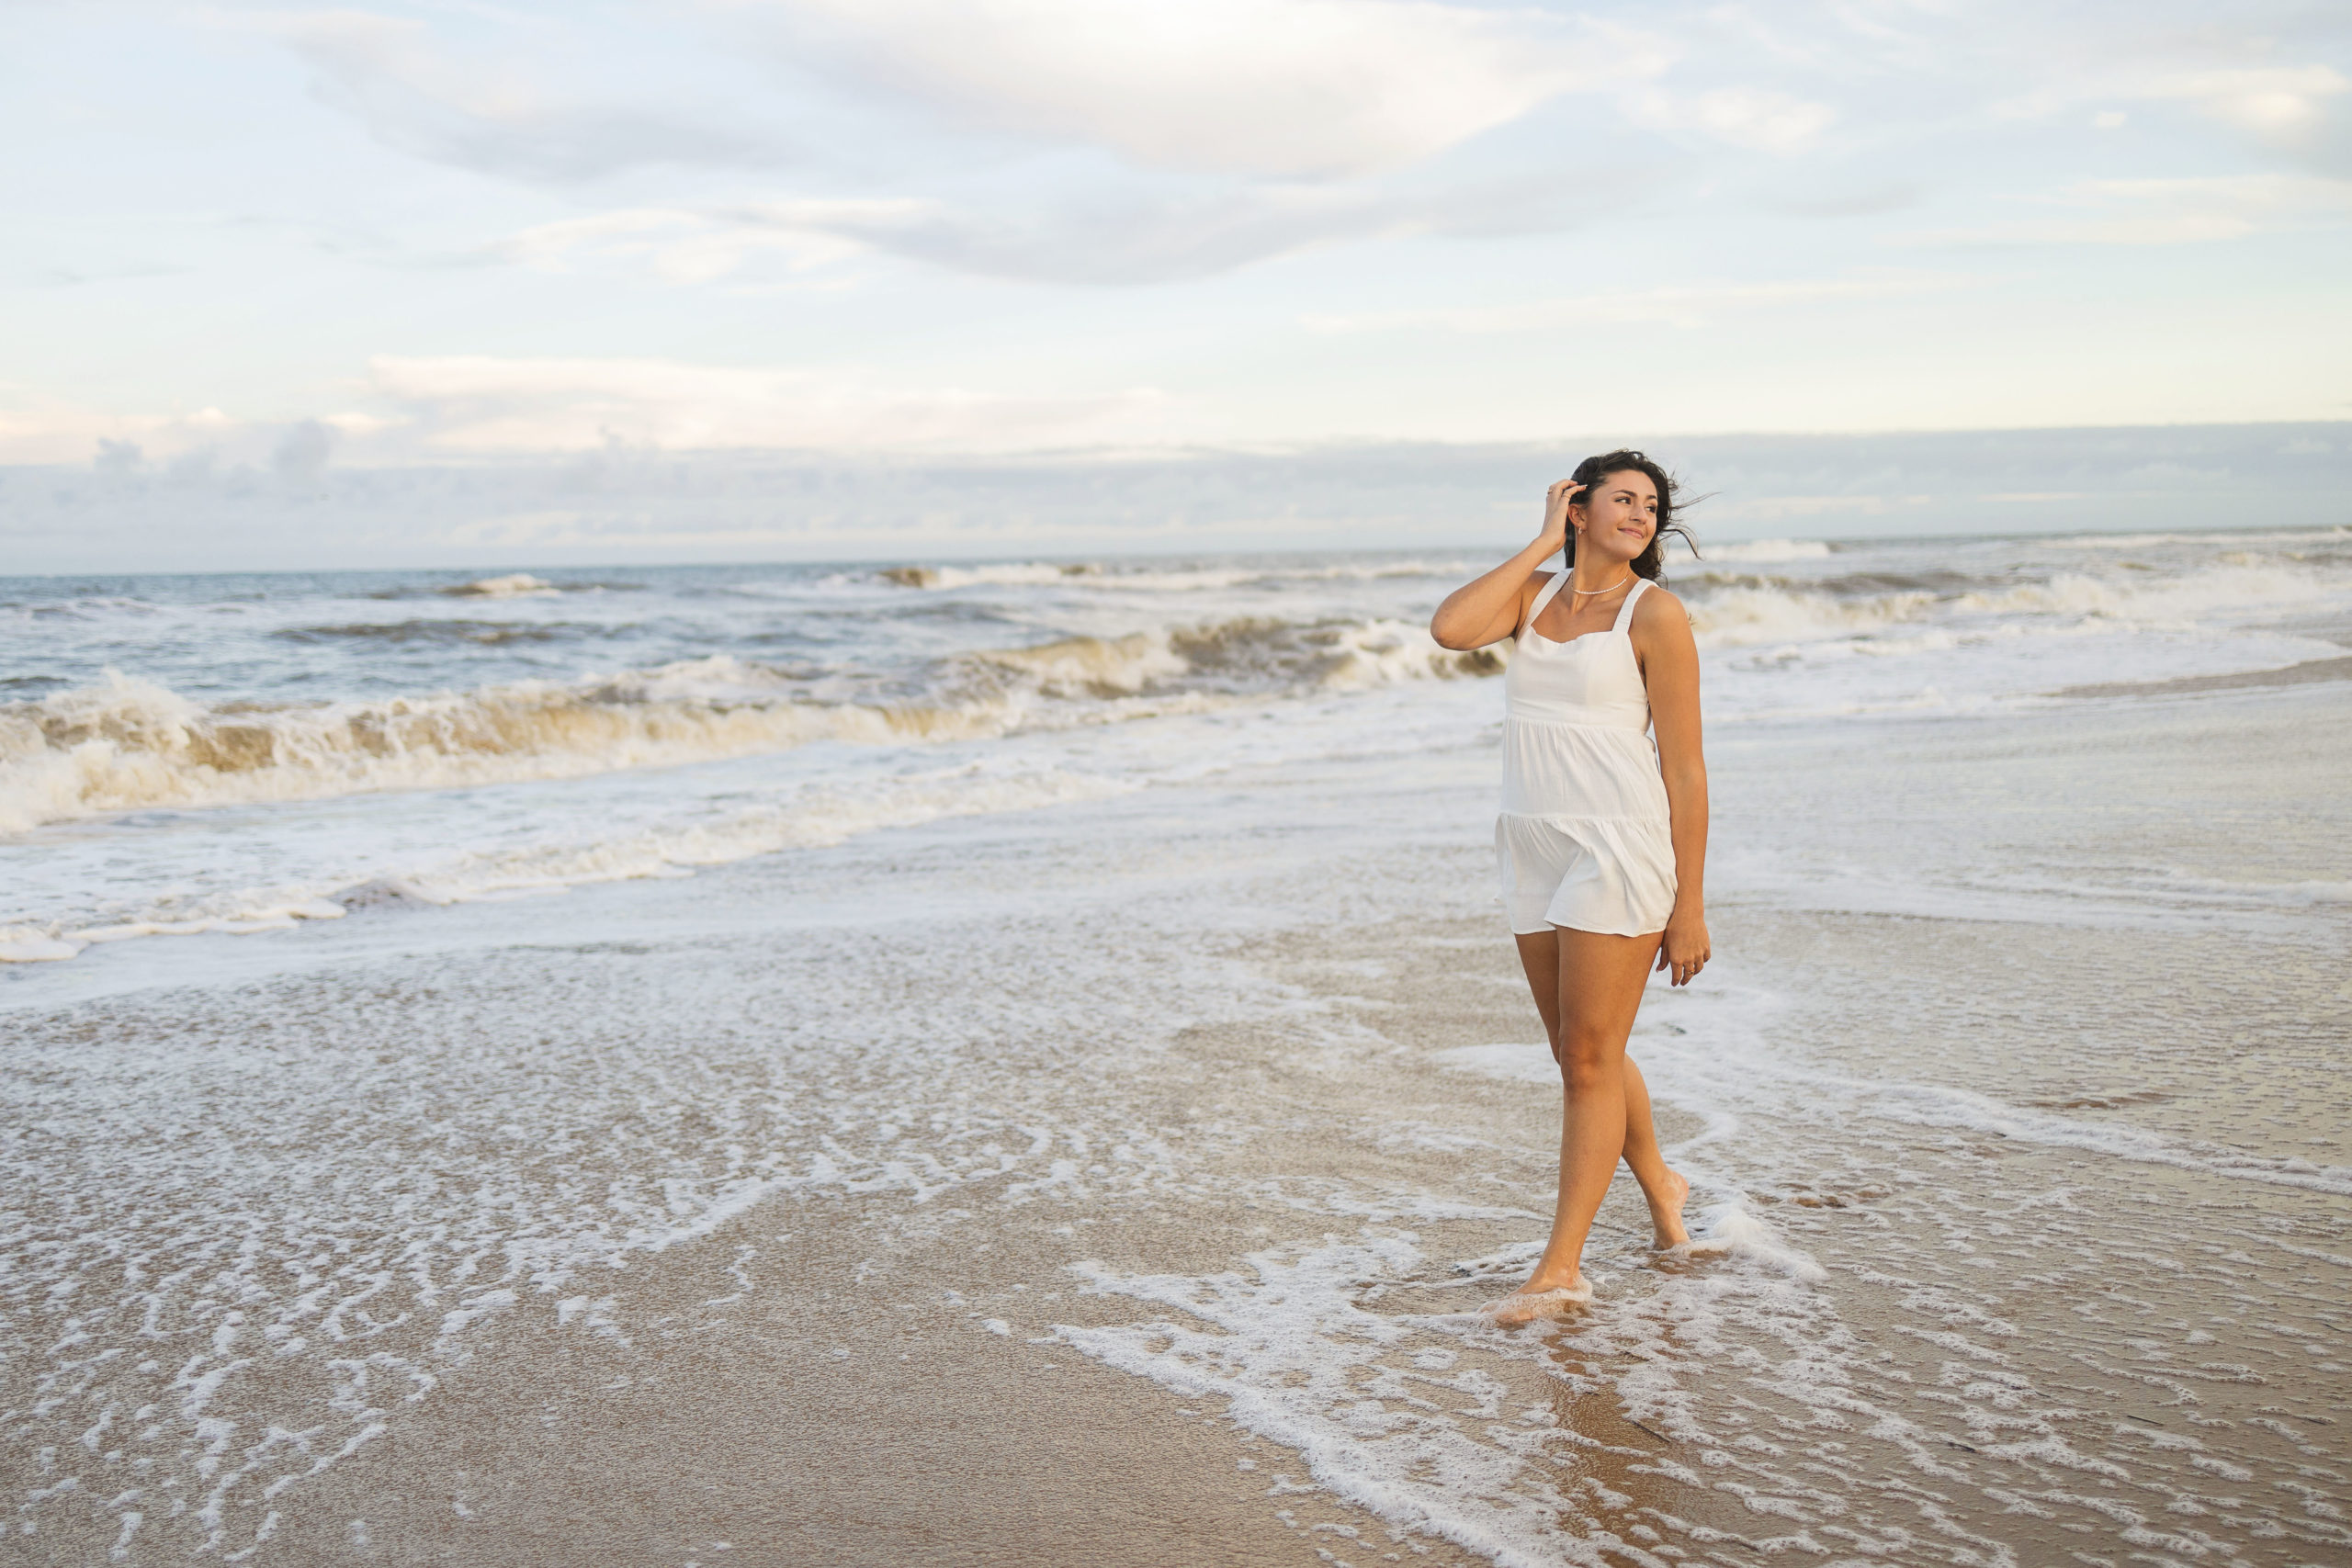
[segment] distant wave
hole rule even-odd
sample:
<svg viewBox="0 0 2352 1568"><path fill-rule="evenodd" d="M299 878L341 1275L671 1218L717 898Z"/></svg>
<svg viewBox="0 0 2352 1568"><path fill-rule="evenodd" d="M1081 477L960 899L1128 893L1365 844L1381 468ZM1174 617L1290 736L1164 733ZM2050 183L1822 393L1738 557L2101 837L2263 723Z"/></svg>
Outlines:
<svg viewBox="0 0 2352 1568"><path fill-rule="evenodd" d="M950 589L980 584L1030 586L1052 583L1065 578L1094 575L1100 569L1086 564L1060 565L1031 563L966 568L906 565L884 569L876 574L880 579L902 587L921 589Z"/></svg>
<svg viewBox="0 0 2352 1568"><path fill-rule="evenodd" d="M571 623L509 623L460 619L414 619L399 623L338 625L288 627L271 634L277 639L299 643L332 644L352 642L402 644L503 646L510 643L552 641L574 635L604 633L605 628Z"/></svg>
<svg viewBox="0 0 2352 1568"><path fill-rule="evenodd" d="M1770 563L1828 558L1832 548L1825 542L1768 539L1707 546L1702 559L1712 561Z"/></svg>
<svg viewBox="0 0 2352 1568"><path fill-rule="evenodd" d="M899 587L944 591L977 586L1043 586L1075 581L1089 589L1155 592L1211 591L1251 584L1466 577L1484 568L1467 560L1411 560L1274 565L1261 564L1182 569L1116 568L1095 563L1010 563L970 567L904 565L880 569L874 577Z"/></svg>
<svg viewBox="0 0 2352 1568"><path fill-rule="evenodd" d="M554 596L561 592L554 585L529 573L515 573L480 580L466 584L444 589L439 592L450 596L503 599L521 597Z"/></svg>
<svg viewBox="0 0 2352 1568"><path fill-rule="evenodd" d="M1250 696L1495 673L1502 653L1443 650L1419 626L1388 620L1308 626L1248 620L1196 628L1064 638L1033 647L980 651L944 660L924 688L898 702L817 701L803 679L724 654L577 682L530 681L457 692L299 705L207 705L160 685L112 672L106 683L0 705L0 831L144 809L175 809L576 776L786 750L818 740L891 743L991 738L1019 728L1096 723L1192 709ZM379 635L388 628L312 628L306 636Z"/></svg>
<svg viewBox="0 0 2352 1568"><path fill-rule="evenodd" d="M560 597L571 593L640 591L644 585L638 581L551 581L529 573L519 572L480 579L458 584L428 585L414 584L372 590L364 596L374 600L398 600L433 597L498 600Z"/></svg>
<svg viewBox="0 0 2352 1568"><path fill-rule="evenodd" d="M2340 581L2286 566L2226 566L2192 577L2154 579L2142 585L2124 585L2077 573L2060 573L2039 581L1856 576L1810 583L1785 578L1746 577L1703 583L1686 597L1692 625L1701 646L1720 648L1860 637L1936 617L1953 630L2025 617L2079 627L2188 626L2218 613L2240 610L2267 612L2315 603L2341 592Z"/></svg>

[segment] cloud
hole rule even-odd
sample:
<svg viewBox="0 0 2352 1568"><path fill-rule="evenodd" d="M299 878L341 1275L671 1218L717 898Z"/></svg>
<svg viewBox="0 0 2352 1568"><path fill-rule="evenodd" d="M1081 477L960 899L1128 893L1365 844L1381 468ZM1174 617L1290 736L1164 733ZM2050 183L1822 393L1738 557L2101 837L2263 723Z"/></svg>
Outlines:
<svg viewBox="0 0 2352 1568"><path fill-rule="evenodd" d="M2041 118L2095 103L2102 107L2094 123L2103 129L2119 129L2128 118L2113 106L2124 103L2167 103L2184 106L2201 118L2233 128L2279 152L2326 156L2342 149L2346 130L2336 102L2352 91L2352 80L2332 65L2317 62L2289 64L2248 63L2185 67L2171 59L2143 57L2060 73L2030 91L1994 105L1996 118Z"/></svg>
<svg viewBox="0 0 2352 1568"><path fill-rule="evenodd" d="M1107 148L1148 167L1291 179L1355 178L1419 163L1518 118L1563 92L1607 90L1657 76L1672 58L1668 47L1628 29L1567 27L1534 13L1493 11L1407 0L1140 0L1111 6L1095 0L781 0L766 6L797 57L812 50L865 80L906 93L966 122L1009 133Z"/></svg>
<svg viewBox="0 0 2352 1568"><path fill-rule="evenodd" d="M103 471L124 477L142 470L148 459L201 450L244 433L247 426L215 407L191 412L126 414L96 409L54 397L25 396L20 389L0 383L0 463L80 463L96 457Z"/></svg>
<svg viewBox="0 0 2352 1568"><path fill-rule="evenodd" d="M382 355L370 359L349 390L362 407L296 420L243 417L211 408L191 414L122 413L51 403L0 412L0 464L84 464L101 479L141 484L177 478L302 491L350 466L397 468L447 457L492 458L600 452L617 446L647 452L735 450L832 453L845 457L994 453L1163 444L1170 400L1147 387L1053 395L894 383L850 368L761 366L730 367L649 358Z"/></svg>
<svg viewBox="0 0 2352 1568"><path fill-rule="evenodd" d="M1655 452L1713 500L1696 516L1704 546L1739 539L2211 528L2219 514L2279 526L2334 525L2352 480L2352 424L2337 423L1828 435L1679 435L1628 428L1535 444L1354 442L1251 452L1225 449L989 457L815 457L803 453L725 453L680 463L626 453L329 468L317 490L240 483L235 473L121 485L76 468L0 468L0 532L17 570L265 570L400 564L514 566L518 547L548 564L1120 554L1141 551L1512 545L1531 502L1572 455L1631 443Z"/></svg>
<svg viewBox="0 0 2352 1568"><path fill-rule="evenodd" d="M2138 96L2185 101L2207 116L2273 141L2296 144L2317 131L2327 118L2326 100L2352 90L2352 81L2325 64L2208 70L2163 74L2142 85Z"/></svg>
<svg viewBox="0 0 2352 1568"><path fill-rule="evenodd" d="M1596 294L1489 308L1464 308L1342 316L1307 316L1302 322L1311 330L1329 333L1432 329L1475 334L1552 331L1599 325L1657 323L1687 329L1699 327L1718 314L1842 299L1896 297L1967 287L1974 280L1961 276L1889 271L1835 279L1673 287Z"/></svg>
<svg viewBox="0 0 2352 1568"><path fill-rule="evenodd" d="M1660 130L1698 132L1732 145L1784 156L1809 149L1838 117L1833 107L1774 90L1747 87L1730 87L1690 95L1678 95L1657 89L1628 95L1627 101L1639 123Z"/></svg>
<svg viewBox="0 0 2352 1568"><path fill-rule="evenodd" d="M279 35L314 73L320 98L359 118L379 141L412 155L507 177L560 182L588 180L647 164L679 164L760 166L783 162L782 150L766 139L701 123L690 117L622 105L578 103L550 98L525 73L437 50L418 23L355 12L332 12L289 19L279 24Z"/></svg>
<svg viewBox="0 0 2352 1568"><path fill-rule="evenodd" d="M1407 231L1429 225L1431 215L1415 204L1354 186L1216 185L1203 188L1125 187L1081 192L1029 205L935 202L831 216L828 230L876 250L969 273L1034 281L1115 286L1148 284L1215 275L1281 254L1343 239Z"/></svg>
<svg viewBox="0 0 2352 1568"><path fill-rule="evenodd" d="M564 270L599 261L640 268L676 285L700 285L734 276L772 254L793 272L809 272L856 255L887 255L977 275L1030 281L1114 287L1145 285L1215 275L1279 255L1347 240L1419 233L1493 234L1559 231L1582 220L1601 177L1549 175L1413 185L1244 182L1186 176L1135 176L1035 196L1025 201L919 197L801 198L680 208L628 209L526 229L487 246L489 255L545 270Z"/></svg>
<svg viewBox="0 0 2352 1568"><path fill-rule="evenodd" d="M543 271L567 271L582 263L605 260L648 270L666 282L687 285L706 283L734 275L760 255L778 255L789 271L805 272L847 258L867 248L853 232L860 225L888 225L915 217L926 204L911 201L785 201L708 210L664 208L628 209L530 227L487 246L489 254Z"/></svg>
<svg viewBox="0 0 2352 1568"><path fill-rule="evenodd" d="M1923 188L1915 182L1894 181L1837 194L1783 199L1770 204L1770 209L1794 217L1826 219L1878 216L1916 205L1921 197Z"/></svg>
<svg viewBox="0 0 2352 1568"><path fill-rule="evenodd" d="M1026 398L959 389L875 387L842 374L798 368L718 367L668 360L619 358L510 358L468 355L435 357L380 356L369 362L368 383L375 397L404 412L410 439L428 449L468 454L535 453L594 450L616 442L664 449L766 448L849 452L1008 450L1132 434L1161 401L1146 389L1092 397Z"/></svg>
<svg viewBox="0 0 2352 1568"><path fill-rule="evenodd" d="M2266 231L2340 225L2352 217L2352 181L2278 173L2226 176L2089 181L2041 199L2041 205L2064 209L2051 215L1972 227L1920 231L1894 237L1891 243L1906 245L1986 246L2074 244L2144 246L2227 241Z"/></svg>
<svg viewBox="0 0 2352 1568"><path fill-rule="evenodd" d="M336 427L317 420L305 420L287 429L272 453L272 467L281 479L299 484L314 484L324 472L340 432Z"/></svg>

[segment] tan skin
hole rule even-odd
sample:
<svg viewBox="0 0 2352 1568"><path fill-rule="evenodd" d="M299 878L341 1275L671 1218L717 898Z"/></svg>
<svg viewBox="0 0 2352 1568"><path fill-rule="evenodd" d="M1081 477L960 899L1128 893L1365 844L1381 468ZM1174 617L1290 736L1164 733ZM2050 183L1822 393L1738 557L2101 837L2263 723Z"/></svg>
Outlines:
<svg viewBox="0 0 2352 1568"><path fill-rule="evenodd" d="M1664 931L1633 937L1561 928L1517 938L1520 955L1564 1081L1561 1179L1550 1241L1527 1282L1487 1310L1498 1323L1522 1322L1556 1312L1565 1302L1550 1292L1583 1291L1580 1258L1586 1237L1622 1157L1644 1190L1660 1248L1688 1241L1680 1214L1690 1184L1666 1166L1658 1147L1645 1084L1625 1048L1651 970L1668 971L1674 987L1690 983L1712 956L1703 909L1703 866L1708 818L1698 692L1698 658L1686 611L1669 592L1654 589L1637 601L1628 631L1647 692L1670 818L1679 890ZM1588 497L1566 479L1551 486L1540 535L1512 558L1449 595L1432 617L1431 636L1448 649L1472 649L1525 632L1527 611L1552 575L1538 568L1577 533L1571 580L1532 629L1553 642L1611 629L1634 580L1631 565L1655 536L1658 499L1653 480L1637 469L1602 475Z"/></svg>

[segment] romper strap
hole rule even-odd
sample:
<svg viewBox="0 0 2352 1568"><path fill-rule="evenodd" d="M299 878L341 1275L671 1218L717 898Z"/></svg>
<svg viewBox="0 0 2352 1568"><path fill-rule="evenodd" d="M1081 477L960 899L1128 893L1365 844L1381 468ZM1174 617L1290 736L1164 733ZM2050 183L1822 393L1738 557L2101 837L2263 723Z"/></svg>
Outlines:
<svg viewBox="0 0 2352 1568"><path fill-rule="evenodd" d="M1537 618L1571 578L1572 572L1565 567L1561 570L1554 574L1532 602L1526 616L1524 626L1531 628Z"/></svg>
<svg viewBox="0 0 2352 1568"><path fill-rule="evenodd" d="M1629 628L1632 614L1636 602L1653 584L1649 580L1636 577L1634 585L1623 604L1612 626L1613 631L1623 632Z"/></svg>

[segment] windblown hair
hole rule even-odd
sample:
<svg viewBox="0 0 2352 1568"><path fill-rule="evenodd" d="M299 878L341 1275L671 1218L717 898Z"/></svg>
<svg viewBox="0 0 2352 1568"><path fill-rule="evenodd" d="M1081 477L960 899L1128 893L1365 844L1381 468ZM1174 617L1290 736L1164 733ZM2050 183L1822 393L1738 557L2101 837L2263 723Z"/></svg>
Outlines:
<svg viewBox="0 0 2352 1568"><path fill-rule="evenodd" d="M1577 498L1580 505L1609 475L1630 469L1647 475L1657 489L1658 502L1657 529L1645 550L1631 562L1633 571L1662 587L1668 582L1663 567L1663 547L1669 536L1679 537L1697 555L1697 543L1685 525L1677 521L1677 513L1688 502L1679 485L1659 464L1639 450L1620 449L1587 457L1574 468L1571 478L1588 488ZM1573 566L1577 536L1571 528L1565 551L1566 565Z"/></svg>

